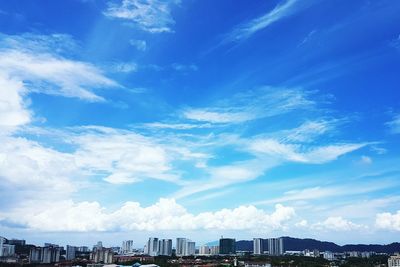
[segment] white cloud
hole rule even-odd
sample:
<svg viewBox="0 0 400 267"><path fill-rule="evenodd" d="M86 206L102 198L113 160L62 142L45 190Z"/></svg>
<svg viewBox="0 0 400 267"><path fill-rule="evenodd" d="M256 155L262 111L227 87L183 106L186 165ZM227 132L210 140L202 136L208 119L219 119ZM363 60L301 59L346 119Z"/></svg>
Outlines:
<svg viewBox="0 0 400 267"><path fill-rule="evenodd" d="M194 64L186 65L178 63L173 63L171 66L174 70L186 72L189 71L196 71L198 70L198 66Z"/></svg>
<svg viewBox="0 0 400 267"><path fill-rule="evenodd" d="M212 127L212 125L208 123L199 124L179 123L167 123L159 122L156 122L152 123L144 123L143 126L145 128L163 129L182 130L188 130L200 128L208 128Z"/></svg>
<svg viewBox="0 0 400 267"><path fill-rule="evenodd" d="M53 149L44 147L38 143L25 138L17 137L2 136L0 139L1 146L0 147L0 190L3 195L8 194L7 189L14 193L8 197L19 200L12 205L19 204L22 199L26 200L35 199L62 199L69 196L71 193L76 191L84 181L80 179L85 175L77 168L73 156L67 153L62 153Z"/></svg>
<svg viewBox="0 0 400 267"><path fill-rule="evenodd" d="M353 195L353 196L381 190L390 187L390 183L386 181L377 183L375 182L367 182L359 181L359 187L353 189L352 184L341 183L343 184L340 186L318 186L287 191L283 193L283 196L255 202L252 204L258 205L265 204L282 203L298 201L313 200L317 199L320 200L324 198L344 196Z"/></svg>
<svg viewBox="0 0 400 267"><path fill-rule="evenodd" d="M312 141L316 137L317 137L326 133L334 128L335 121L327 121L322 120L318 121L307 121L302 124L298 127L294 129L284 131L281 133L284 137L284 141L297 142L308 142Z"/></svg>
<svg viewBox="0 0 400 267"><path fill-rule="evenodd" d="M127 202L115 211L110 211L101 206L98 202L83 202L75 203L69 200L33 206L24 206L14 210L10 213L0 213L0 219L5 219L22 224L31 229L42 231L98 231L121 230L141 230L145 231L162 230L186 230L209 229L232 230L256 230L267 231L285 228L287 222L291 220L295 214L294 209L279 204L275 206L275 210L270 214L253 206L242 206L232 209L224 209L213 212L206 212L195 214L190 213L182 206L176 203L174 199L160 199L156 204L144 208L137 202Z"/></svg>
<svg viewBox="0 0 400 267"><path fill-rule="evenodd" d="M305 228L303 227L308 227L309 223L308 225L308 221L303 219L303 220L300 221L295 224L296 227Z"/></svg>
<svg viewBox="0 0 400 267"><path fill-rule="evenodd" d="M5 128L12 128L16 126L23 125L31 121L31 113L24 102L24 96L26 91L22 82L18 80L12 79L4 74L0 73L0 131Z"/></svg>
<svg viewBox="0 0 400 267"><path fill-rule="evenodd" d="M179 4L180 1L176 0L169 1L149 0L120 0L122 1L109 2L109 7L104 13L106 16L125 20L133 23L143 30L153 33L168 32L172 32L171 26L175 25L175 22L171 14L171 7L174 5Z"/></svg>
<svg viewBox="0 0 400 267"><path fill-rule="evenodd" d="M75 161L80 168L88 170L95 173L108 173L105 181L116 184L137 182L145 178L151 178L174 182L178 182L178 176L171 171L170 161L172 159L164 146L149 138L133 132L102 127L96 127L93 126L79 129L77 135L70 140L73 144L78 145L78 149L74 152Z"/></svg>
<svg viewBox="0 0 400 267"><path fill-rule="evenodd" d="M136 63L130 62L119 62L121 63L117 63L113 65L112 65L111 69L115 72L128 73L137 71L138 67Z"/></svg>
<svg viewBox="0 0 400 267"><path fill-rule="evenodd" d="M361 163L365 164L369 165L367 164L372 164L372 162L373 162L371 157L363 155L362 154L360 161Z"/></svg>
<svg viewBox="0 0 400 267"><path fill-rule="evenodd" d="M303 158L305 162L318 164L328 162L334 160L335 160L339 157L350 152L357 150L367 145L367 144L363 143L359 144L353 144L349 143L351 144L340 144L324 146L315 148L310 151L303 153Z"/></svg>
<svg viewBox="0 0 400 267"><path fill-rule="evenodd" d="M146 51L147 47L147 44L145 40L139 40L131 39L129 42L130 44L138 50L141 51Z"/></svg>
<svg viewBox="0 0 400 267"><path fill-rule="evenodd" d="M400 231L400 211L397 211L397 213L393 213L386 212L377 214L376 217L375 223L377 228L382 229L398 231Z"/></svg>
<svg viewBox="0 0 400 267"><path fill-rule="evenodd" d="M241 183L255 179L264 173L268 169L273 167L277 165L277 161L271 160L262 159L260 160L256 159L242 162L237 162L230 165L225 165L217 167L209 167L205 170L207 173L208 178L207 179L190 182L186 183L181 189L174 194L174 198L181 198L185 197L201 192L205 191L229 186L229 185Z"/></svg>
<svg viewBox="0 0 400 267"><path fill-rule="evenodd" d="M228 123L238 123L285 114L295 110L313 109L315 102L307 98L309 98L310 93L297 89L281 89L266 87L262 87L254 91L249 91L235 95L231 98L223 101L217 102L214 106L205 108L187 108L183 110L182 115L184 118L196 121L207 122L219 124Z"/></svg>
<svg viewBox="0 0 400 267"><path fill-rule="evenodd" d="M399 134L400 132L400 114L395 114L397 115L394 115L392 120L386 123L386 126L390 128L391 133L395 134Z"/></svg>
<svg viewBox="0 0 400 267"><path fill-rule="evenodd" d="M312 225L312 228L323 230L346 231L350 231L355 230L364 229L367 227L366 226L358 224L356 224L339 216L335 217L328 217L325 221L317 223Z"/></svg>
<svg viewBox="0 0 400 267"><path fill-rule="evenodd" d="M266 154L272 156L278 157L284 160L298 162L315 164L319 164L328 162L336 159L340 156L366 146L366 144L339 144L308 148L305 150L300 144L282 143L276 140L268 138L259 138L253 140L249 142L249 151L256 153Z"/></svg>
<svg viewBox="0 0 400 267"><path fill-rule="evenodd" d="M66 59L57 53L58 49L63 52L64 48L56 49L54 43L53 36L48 36L23 35L19 36L0 36L3 38L0 43L0 56L2 59L0 63L0 74L3 79L11 76L13 81L18 81L24 84L24 88L26 92L37 92L68 97L74 97L89 101L103 101L104 99L93 92L93 88L98 88L115 87L119 86L116 82L104 76L102 72L92 64L84 62ZM58 38L54 37L58 40L62 41L66 38ZM66 45L70 47L71 43Z"/></svg>
<svg viewBox="0 0 400 267"><path fill-rule="evenodd" d="M257 32L266 28L273 23L291 15L300 10L301 4L296 0L287 0L283 3L278 5L273 9L265 14L252 20L248 22L238 26L231 31L226 37L223 42L224 43L231 42L235 42L244 40L250 37Z"/></svg>
<svg viewBox="0 0 400 267"><path fill-rule="evenodd" d="M253 119L254 116L248 113L244 112L221 112L211 111L203 109L190 109L183 112L183 116L188 119L197 121L215 123L238 123L246 121Z"/></svg>

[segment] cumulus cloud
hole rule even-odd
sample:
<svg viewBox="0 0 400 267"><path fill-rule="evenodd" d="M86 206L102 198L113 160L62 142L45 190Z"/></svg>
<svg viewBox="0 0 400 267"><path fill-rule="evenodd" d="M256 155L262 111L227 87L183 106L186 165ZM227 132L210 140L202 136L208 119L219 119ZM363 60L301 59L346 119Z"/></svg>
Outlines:
<svg viewBox="0 0 400 267"><path fill-rule="evenodd" d="M121 207L114 211L110 211L101 206L98 202L81 202L75 203L71 201L61 201L38 207L23 207L13 210L11 214L0 213L0 218L23 224L28 228L43 231L98 231L121 230L142 230L146 231L161 230L188 230L209 229L232 230L258 230L265 231L283 229L295 214L295 210L291 207L287 207L279 204L275 206L275 210L270 214L265 211L252 206L242 206L232 209L224 209L213 212L204 212L196 214L190 213L173 199L165 199L161 198L157 203L147 207L143 207L137 202L126 202Z"/></svg>
<svg viewBox="0 0 400 267"><path fill-rule="evenodd" d="M376 215L375 223L377 228L389 230L400 231L400 211L397 211L397 213L393 213L393 214L388 212L380 213Z"/></svg>
<svg viewBox="0 0 400 267"><path fill-rule="evenodd" d="M80 180L84 175L77 167L71 154L59 152L53 149L44 147L38 143L21 137L0 136L0 173L0 191L3 196L8 199L15 199L15 201L11 201L10 205L17 205L21 203L21 200L28 201L34 199L62 199L67 197L78 189L82 181ZM5 201L3 205L8 202Z"/></svg>
<svg viewBox="0 0 400 267"><path fill-rule="evenodd" d="M317 223L312 225L312 228L323 230L345 231L348 231L362 229L366 227L366 226L358 224L356 224L339 216L334 216L336 217L329 217L325 220L322 222Z"/></svg>
<svg viewBox="0 0 400 267"><path fill-rule="evenodd" d="M6 128L12 128L16 126L23 125L30 122L32 116L30 110L26 107L26 103L23 99L26 93L26 90L23 85L22 81L14 79L9 77L5 74L0 73L0 130Z"/></svg>
<svg viewBox="0 0 400 267"><path fill-rule="evenodd" d="M175 24L175 22L171 14L171 10L172 6L179 4L180 1L176 0L163 1L155 0L121 0L117 1L109 2L109 6L104 13L107 17L115 18L131 22L133 23L141 29L153 33L170 32L174 31L170 28Z"/></svg>

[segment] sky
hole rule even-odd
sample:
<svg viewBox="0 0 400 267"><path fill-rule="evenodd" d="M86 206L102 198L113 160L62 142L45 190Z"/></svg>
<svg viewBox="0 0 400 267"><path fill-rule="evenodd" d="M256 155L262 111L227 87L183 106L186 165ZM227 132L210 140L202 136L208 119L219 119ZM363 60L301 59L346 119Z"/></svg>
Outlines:
<svg viewBox="0 0 400 267"><path fill-rule="evenodd" d="M135 247L142 247L149 237L169 238L188 237L198 245L216 240L221 236L245 239L285 236L315 238L339 243L388 243L399 241L400 233L400 73L400 2L387 0L376 1L290 0L247 1L209 0L72 0L68 1L36 0L0 0L0 234L8 238L23 238L34 244L52 243L90 246L101 239L106 246L120 245L124 239L133 239Z"/></svg>

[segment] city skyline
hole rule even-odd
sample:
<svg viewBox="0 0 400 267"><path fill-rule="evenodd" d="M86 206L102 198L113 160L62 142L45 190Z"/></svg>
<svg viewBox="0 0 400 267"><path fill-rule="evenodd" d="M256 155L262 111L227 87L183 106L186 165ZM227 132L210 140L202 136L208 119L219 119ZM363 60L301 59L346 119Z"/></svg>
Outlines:
<svg viewBox="0 0 400 267"><path fill-rule="evenodd" d="M239 1L121 0L21 1L0 2L0 168L0 235L44 242L86 245L102 240L108 247L116 240L133 240L145 244L150 236L173 240L182 236L199 244L215 241L221 236L243 240L289 236L327 240L342 244L358 242L385 244L398 241L400 230L400 91L400 16L400 3L387 0L378 1L358 0L340 3L332 0L301 0Z"/></svg>

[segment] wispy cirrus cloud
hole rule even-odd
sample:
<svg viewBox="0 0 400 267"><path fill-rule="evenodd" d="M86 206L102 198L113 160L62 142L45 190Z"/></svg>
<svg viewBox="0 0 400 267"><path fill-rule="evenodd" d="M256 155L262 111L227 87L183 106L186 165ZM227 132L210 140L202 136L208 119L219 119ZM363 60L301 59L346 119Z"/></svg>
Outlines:
<svg viewBox="0 0 400 267"><path fill-rule="evenodd" d="M171 14L171 10L172 6L179 4L180 0L170 0L166 1L152 0L119 0L117 1L110 1L107 10L103 12L105 16L120 19L131 23L143 30L152 33L173 32L172 27L175 23L175 22Z"/></svg>
<svg viewBox="0 0 400 267"><path fill-rule="evenodd" d="M120 86L117 82L105 76L103 72L93 64L86 62L69 59L65 57L66 51L70 50L75 44L70 37L62 35L40 36L29 34L14 36L2 35L0 41L0 56L2 60L0 63L0 73L2 78L7 79L10 83L10 75L14 81L20 81L26 93L34 92L71 97L93 102L105 100L101 97L94 92L94 88L107 88Z"/></svg>
<svg viewBox="0 0 400 267"><path fill-rule="evenodd" d="M336 144L323 146L311 147L307 147L306 150L300 146L296 144L285 144L273 139L256 139L252 141L251 140L249 148L251 152L275 156L284 160L296 162L308 163L313 164L319 164L331 161L336 159L340 156L353 151L361 148L367 145L367 143L354 143Z"/></svg>
<svg viewBox="0 0 400 267"><path fill-rule="evenodd" d="M316 200L318 199L319 201L333 197L346 196L352 195L352 196L379 191L390 187L390 182L384 182L386 183L378 182L368 182L360 181L359 183L360 187L356 189L352 188L351 183L347 184L345 182L340 186L333 185L318 186L306 188L295 190L291 190L283 193L283 196L275 198L259 201L253 203L251 204L258 205L267 205L277 203L286 203L299 201Z"/></svg>
<svg viewBox="0 0 400 267"><path fill-rule="evenodd" d="M389 129L391 133L395 134L399 134L400 132L400 114L395 114L392 119L391 121L387 122L386 121L386 125Z"/></svg>
<svg viewBox="0 0 400 267"><path fill-rule="evenodd" d="M234 95L232 98L222 101L216 103L210 107L202 108L185 108L182 112L182 116L187 119L195 121L206 122L218 124L231 123L240 123L253 120L285 114L295 110L300 110L311 109L315 106L315 102L309 98L312 93L297 89L286 89L276 90L276 88L266 87L262 87L258 89Z"/></svg>
<svg viewBox="0 0 400 267"><path fill-rule="evenodd" d="M265 14L254 19L244 23L237 26L230 32L226 35L222 42L222 44L226 43L243 41L251 37L252 35L278 21L294 14L304 8L304 3L300 3L303 1L293 0L285 0L274 8Z"/></svg>

